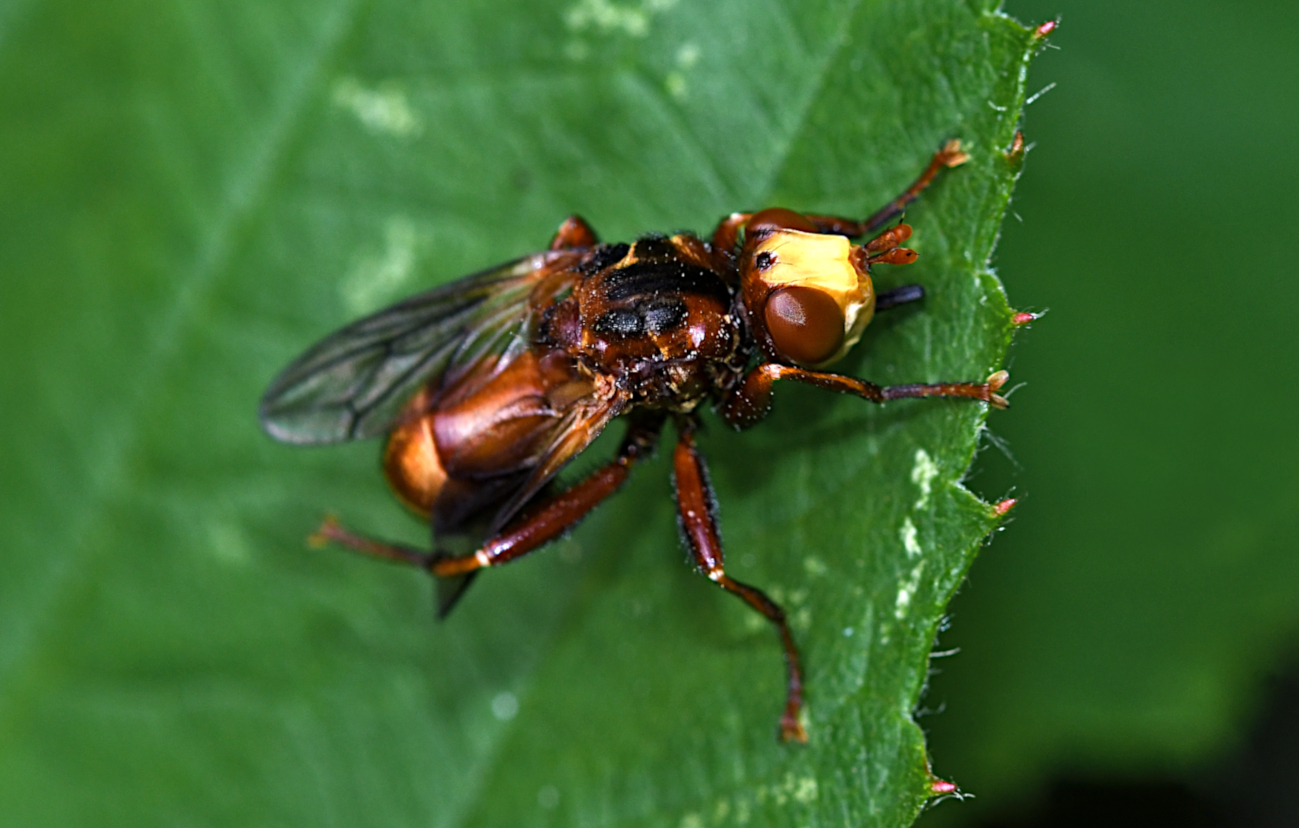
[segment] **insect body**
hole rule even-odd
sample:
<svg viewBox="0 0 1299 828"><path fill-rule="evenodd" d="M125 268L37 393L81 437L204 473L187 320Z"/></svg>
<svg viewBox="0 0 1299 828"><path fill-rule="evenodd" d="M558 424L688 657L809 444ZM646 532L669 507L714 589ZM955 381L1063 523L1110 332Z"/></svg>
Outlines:
<svg viewBox="0 0 1299 828"><path fill-rule="evenodd" d="M923 291L913 284L877 296L870 275L874 263L911 263L916 253L901 246L912 233L905 223L881 231L942 170L967 159L955 140L941 149L911 188L871 217L860 221L774 209L730 215L706 241L688 233L644 237L630 244L601 244L587 223L573 216L562 224L549 249L431 290L356 322L315 345L276 377L260 404L261 424L276 439L305 445L387 435L382 468L400 500L431 523L434 550L429 552L362 538L328 518L317 536L375 556L428 569L439 583L439 611L445 616L479 570L515 559L562 535L623 483L634 463L653 451L663 425L671 419L677 436L673 459L681 532L699 571L770 619L781 636L787 668L787 699L779 727L783 739L805 741L799 656L781 608L761 591L727 576L703 458L694 443L701 405L712 404L729 425L746 429L766 416L775 380L794 380L879 402L906 397L955 396L1006 407L998 392L1007 375L1000 371L984 381L884 387L822 370L853 346L876 311L921 298ZM570 488L559 490L554 476L619 416L629 423L616 457Z"/></svg>

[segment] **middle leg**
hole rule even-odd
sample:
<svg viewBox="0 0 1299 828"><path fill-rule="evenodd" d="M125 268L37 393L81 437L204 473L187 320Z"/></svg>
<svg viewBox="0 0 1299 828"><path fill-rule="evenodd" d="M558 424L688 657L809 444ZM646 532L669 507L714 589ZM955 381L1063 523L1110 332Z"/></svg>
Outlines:
<svg viewBox="0 0 1299 828"><path fill-rule="evenodd" d="M797 647L789 630L784 611L762 591L732 579L725 574L722 548L715 518L713 495L707 477L706 465L695 444L693 433L694 423L684 419L678 421L678 441L674 454L675 484L682 530L698 569L711 580L738 597L769 620L776 627L782 642L787 669L787 699L780 723L781 740L807 742L807 735L800 718L802 707L802 678Z"/></svg>

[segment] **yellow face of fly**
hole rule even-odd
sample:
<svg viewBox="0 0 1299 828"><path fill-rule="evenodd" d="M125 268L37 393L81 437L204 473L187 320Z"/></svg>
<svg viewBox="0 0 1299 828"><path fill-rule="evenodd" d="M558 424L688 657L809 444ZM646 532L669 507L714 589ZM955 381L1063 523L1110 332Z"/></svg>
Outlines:
<svg viewBox="0 0 1299 828"><path fill-rule="evenodd" d="M843 344L831 357L815 364L819 367L838 360L857 342L874 313L875 295L870 277L866 270L864 251L841 235L812 233L788 229L778 229L760 239L753 248L754 262L752 276L775 290L793 287L814 289L824 294L837 305L842 316Z"/></svg>

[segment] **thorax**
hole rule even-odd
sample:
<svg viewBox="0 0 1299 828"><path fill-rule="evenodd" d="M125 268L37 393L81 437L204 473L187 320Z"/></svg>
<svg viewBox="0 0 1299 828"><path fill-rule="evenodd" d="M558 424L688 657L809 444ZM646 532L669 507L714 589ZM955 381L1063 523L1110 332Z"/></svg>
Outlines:
<svg viewBox="0 0 1299 828"><path fill-rule="evenodd" d="M578 267L583 274L570 296L556 305L542 322L539 339L569 352L588 372L612 377L639 405L687 411L709 396L724 378L733 372L742 338L739 324L732 312L734 289L713 267L707 246L691 234L680 234L669 237L646 237L631 244L601 245Z"/></svg>

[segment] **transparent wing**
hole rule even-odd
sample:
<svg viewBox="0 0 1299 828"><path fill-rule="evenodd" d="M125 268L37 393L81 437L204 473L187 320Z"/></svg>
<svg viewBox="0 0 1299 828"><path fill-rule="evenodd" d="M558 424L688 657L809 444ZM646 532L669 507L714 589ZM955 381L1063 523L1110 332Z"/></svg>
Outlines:
<svg viewBox="0 0 1299 828"><path fill-rule="evenodd" d="M543 286L556 293L571 286L578 254L568 251L550 251L530 255L461 279L410 298L345 327L310 348L277 376L260 401L259 416L263 427L273 438L293 444L319 444L378 436L389 429L405 404L424 384L439 377L450 383L488 356L498 356L495 370L501 370L528 346L532 293L546 277L560 275Z"/></svg>

